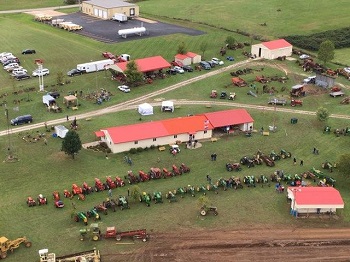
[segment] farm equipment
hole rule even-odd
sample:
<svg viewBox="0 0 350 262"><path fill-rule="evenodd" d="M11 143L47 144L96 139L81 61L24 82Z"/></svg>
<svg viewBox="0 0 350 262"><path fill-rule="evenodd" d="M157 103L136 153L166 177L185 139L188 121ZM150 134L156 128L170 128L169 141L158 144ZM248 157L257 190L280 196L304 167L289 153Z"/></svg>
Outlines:
<svg viewBox="0 0 350 262"><path fill-rule="evenodd" d="M178 175L182 175L182 171L174 164L172 166L172 171L175 176Z"/></svg>
<svg viewBox="0 0 350 262"><path fill-rule="evenodd" d="M72 196L71 192L66 189L64 191L64 197L67 198L71 198Z"/></svg>
<svg viewBox="0 0 350 262"><path fill-rule="evenodd" d="M266 184L270 182L269 181L268 179L265 175L261 175L258 179L258 183Z"/></svg>
<svg viewBox="0 0 350 262"><path fill-rule="evenodd" d="M115 200L107 198L106 200L102 202L102 204L107 210L108 208L112 209L113 212L117 211L116 210L117 202L116 204Z"/></svg>
<svg viewBox="0 0 350 262"><path fill-rule="evenodd" d="M121 209L121 210L125 209L129 209L130 208L127 198L124 196L122 196L120 195L117 200L117 204Z"/></svg>
<svg viewBox="0 0 350 262"><path fill-rule="evenodd" d="M182 173L186 173L190 172L190 168L188 167L187 167L183 162L180 167L180 169Z"/></svg>
<svg viewBox="0 0 350 262"><path fill-rule="evenodd" d="M218 215L217 208L218 207L208 206L208 207L205 205L203 205L200 210L200 214L203 216L206 216L207 214L207 213L211 212L216 216Z"/></svg>
<svg viewBox="0 0 350 262"><path fill-rule="evenodd" d="M249 168L253 167L255 166L254 161L251 157L245 156L241 158L240 163L240 164L245 165Z"/></svg>
<svg viewBox="0 0 350 262"><path fill-rule="evenodd" d="M220 99L226 99L227 97L227 92L223 91L221 91L220 95Z"/></svg>
<svg viewBox="0 0 350 262"><path fill-rule="evenodd" d="M207 185L206 188L207 191L214 191L216 195L217 193L218 195L218 186L214 184L211 183Z"/></svg>
<svg viewBox="0 0 350 262"><path fill-rule="evenodd" d="M29 196L28 198L27 196L26 204L27 202L28 207L36 206L36 202L33 198Z"/></svg>
<svg viewBox="0 0 350 262"><path fill-rule="evenodd" d="M92 223L89 229L85 228L79 230L80 234L80 239L81 241L85 240L86 237L88 233L91 235L91 239L94 241L96 241L100 240L101 236L101 231L100 231L98 223Z"/></svg>
<svg viewBox="0 0 350 262"><path fill-rule="evenodd" d="M235 177L233 176L228 180L229 182L229 187L232 187L234 189L243 189L243 186L240 178L239 177Z"/></svg>
<svg viewBox="0 0 350 262"><path fill-rule="evenodd" d="M153 179L157 179L162 178L162 173L160 169L161 168L157 168L151 167L153 168L150 168L149 174L152 180Z"/></svg>
<svg viewBox="0 0 350 262"><path fill-rule="evenodd" d="M235 77L231 79L232 83L236 86L241 87L245 87L247 84L242 78L238 77Z"/></svg>
<svg viewBox="0 0 350 262"><path fill-rule="evenodd" d="M60 257L56 257L55 253L48 253L48 249L43 249L39 250L40 262L51 262L76 261L86 261L97 262L101 262L100 251L94 248L93 250L86 251L72 254L66 255Z"/></svg>
<svg viewBox="0 0 350 262"><path fill-rule="evenodd" d="M328 135L331 131L331 127L330 126L326 126L323 131L323 133L328 133Z"/></svg>
<svg viewBox="0 0 350 262"><path fill-rule="evenodd" d="M20 246L21 243L24 243L25 247L31 247L32 243L29 241L28 241L26 237L24 237L18 238L14 240L10 240L3 236L1 237L0 238L0 257L1 259L5 259L7 256L7 252L10 251L11 253Z"/></svg>
<svg viewBox="0 0 350 262"><path fill-rule="evenodd" d="M272 150L269 157L274 161L276 161L281 159L281 156L275 153L274 149L273 152Z"/></svg>
<svg viewBox="0 0 350 262"><path fill-rule="evenodd" d="M77 184L72 184L72 194L73 196L78 195L78 199L85 200L85 195L83 193L82 188L76 185Z"/></svg>
<svg viewBox="0 0 350 262"><path fill-rule="evenodd" d="M195 188L193 186L189 185L188 186L186 189L187 194L188 193L193 197L195 197Z"/></svg>
<svg viewBox="0 0 350 262"><path fill-rule="evenodd" d="M101 212L105 214L106 215L108 214L108 210L103 203L99 204L94 207L94 210L97 210L95 211L99 213Z"/></svg>
<svg viewBox="0 0 350 262"><path fill-rule="evenodd" d="M207 191L206 187L202 185L196 187L196 192L203 192L203 195L206 195L206 191Z"/></svg>
<svg viewBox="0 0 350 262"><path fill-rule="evenodd" d="M41 194L39 194L38 198L37 196L37 201L38 205L47 205L48 202L46 197L45 197Z"/></svg>
<svg viewBox="0 0 350 262"><path fill-rule="evenodd" d="M93 192L95 190L85 182L84 182L82 186L82 193L85 195L87 195Z"/></svg>
<svg viewBox="0 0 350 262"><path fill-rule="evenodd" d="M145 173L144 171L140 170L139 173L139 180L142 182L150 180L151 176L150 175Z"/></svg>
<svg viewBox="0 0 350 262"><path fill-rule="evenodd" d="M291 158L292 155L291 152L287 152L286 150L282 149L281 148L280 155L282 159L289 158Z"/></svg>
<svg viewBox="0 0 350 262"><path fill-rule="evenodd" d="M346 97L339 103L342 104L349 104L350 102L350 97Z"/></svg>
<svg viewBox="0 0 350 262"><path fill-rule="evenodd" d="M332 164L328 161L324 161L326 162L322 163L322 165L321 165L323 169L327 169L331 172L332 172L334 167L335 167L335 164Z"/></svg>
<svg viewBox="0 0 350 262"><path fill-rule="evenodd" d="M121 187L125 186L125 184L124 180L123 180L118 176L116 176L115 181L115 185L116 183L117 187Z"/></svg>
<svg viewBox="0 0 350 262"><path fill-rule="evenodd" d="M173 202L177 202L177 200L175 194L173 192L169 191L170 192L166 193L166 199L168 199L169 203Z"/></svg>
<svg viewBox="0 0 350 262"><path fill-rule="evenodd" d="M230 92L229 95L228 99L230 100L234 100L236 97L236 93L234 92Z"/></svg>
<svg viewBox="0 0 350 262"><path fill-rule="evenodd" d="M240 165L240 163L226 163L226 170L229 171L233 171L233 170L237 171L241 171L242 169Z"/></svg>
<svg viewBox="0 0 350 262"><path fill-rule="evenodd" d="M106 185L101 182L99 178L95 178L95 191L97 192L106 190Z"/></svg>
<svg viewBox="0 0 350 262"><path fill-rule="evenodd" d="M107 227L106 232L104 236L104 238L114 238L118 241L119 241L124 237L131 237L134 239L140 239L144 242L145 242L149 239L149 235L146 233L146 229L134 230L130 231L118 232L117 231L115 227Z"/></svg>
<svg viewBox="0 0 350 262"><path fill-rule="evenodd" d="M153 195L152 199L155 201L155 204L159 203L163 203L162 194L161 192L154 192Z"/></svg>
<svg viewBox="0 0 350 262"><path fill-rule="evenodd" d="M110 176L107 176L106 179L106 188L109 189L113 189L117 187L115 183Z"/></svg>
<svg viewBox="0 0 350 262"><path fill-rule="evenodd" d="M292 99L290 103L291 106L294 107L298 105L302 106L303 105L303 101L301 100Z"/></svg>
<svg viewBox="0 0 350 262"><path fill-rule="evenodd" d="M217 98L217 91L216 90L212 90L210 96L210 98Z"/></svg>
<svg viewBox="0 0 350 262"><path fill-rule="evenodd" d="M256 181L254 176L245 176L243 180L244 183L249 187L253 187L257 186L255 184Z"/></svg>
<svg viewBox="0 0 350 262"><path fill-rule="evenodd" d="M139 182L139 179L134 175L132 171L128 171L127 176L125 176L125 179L127 179L129 184L134 184Z"/></svg>
<svg viewBox="0 0 350 262"><path fill-rule="evenodd" d="M56 208L62 208L64 207L64 203L63 202L60 198L60 195L58 191L54 191L53 193L54 205Z"/></svg>
<svg viewBox="0 0 350 262"><path fill-rule="evenodd" d="M179 187L178 189L174 190L174 194L179 194L182 199L185 195L187 191L186 192L186 188Z"/></svg>
<svg viewBox="0 0 350 262"><path fill-rule="evenodd" d="M79 221L83 221L86 226L88 223L88 219L86 215L82 212L76 212L78 213L74 213L73 216L74 221L79 222Z"/></svg>
<svg viewBox="0 0 350 262"><path fill-rule="evenodd" d="M305 96L304 85L295 85L297 86L293 86L291 90L290 95L292 97L298 97Z"/></svg>
<svg viewBox="0 0 350 262"><path fill-rule="evenodd" d="M101 218L96 209L94 208L91 209L86 212L86 214L88 218L92 218L96 221L97 220L101 220Z"/></svg>
<svg viewBox="0 0 350 262"><path fill-rule="evenodd" d="M222 187L225 192L227 189L227 183L225 179L224 178L220 178L216 183L217 187Z"/></svg>
<svg viewBox="0 0 350 262"><path fill-rule="evenodd" d="M262 160L267 166L272 167L275 165L274 160L273 160L269 157L263 154L262 152L258 151L257 154L257 158L262 159Z"/></svg>
<svg viewBox="0 0 350 262"><path fill-rule="evenodd" d="M268 104L273 105L280 105L284 106L288 103L287 102L285 99L275 98L271 98L270 100L269 98Z"/></svg>
<svg viewBox="0 0 350 262"><path fill-rule="evenodd" d="M255 81L259 82L263 84L265 84L269 82L269 78L266 77L262 75L260 76L256 76Z"/></svg>
<svg viewBox="0 0 350 262"><path fill-rule="evenodd" d="M139 197L139 201L142 202L146 203L146 206L149 207L151 203L151 195L149 193L143 192Z"/></svg>
<svg viewBox="0 0 350 262"><path fill-rule="evenodd" d="M314 168L314 167L309 171L312 173L319 179L324 179L325 177L324 173L321 171L317 169Z"/></svg>
<svg viewBox="0 0 350 262"><path fill-rule="evenodd" d="M173 175L173 173L169 171L165 168L162 169L162 174L163 178L172 177Z"/></svg>

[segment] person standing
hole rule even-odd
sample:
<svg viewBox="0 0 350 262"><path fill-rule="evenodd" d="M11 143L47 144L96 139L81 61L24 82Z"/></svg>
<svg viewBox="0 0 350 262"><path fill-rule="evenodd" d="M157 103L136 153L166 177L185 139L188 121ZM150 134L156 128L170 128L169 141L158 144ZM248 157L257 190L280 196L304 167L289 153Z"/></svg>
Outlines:
<svg viewBox="0 0 350 262"><path fill-rule="evenodd" d="M300 166L303 166L304 162L302 159L300 162Z"/></svg>
<svg viewBox="0 0 350 262"><path fill-rule="evenodd" d="M112 189L110 189L109 188L108 193L109 198L112 198Z"/></svg>
<svg viewBox="0 0 350 262"><path fill-rule="evenodd" d="M66 115L66 120L69 121L69 117L70 116Z"/></svg>
<svg viewBox="0 0 350 262"><path fill-rule="evenodd" d="M293 163L295 166L297 161L295 157L294 156Z"/></svg>

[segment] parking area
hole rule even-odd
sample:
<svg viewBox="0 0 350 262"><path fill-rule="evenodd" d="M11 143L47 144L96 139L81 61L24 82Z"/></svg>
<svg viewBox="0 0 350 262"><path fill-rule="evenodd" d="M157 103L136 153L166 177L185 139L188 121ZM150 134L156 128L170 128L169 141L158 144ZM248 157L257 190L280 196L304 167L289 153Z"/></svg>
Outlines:
<svg viewBox="0 0 350 262"><path fill-rule="evenodd" d="M189 35L194 36L198 35L205 34L205 32L175 25L146 19L136 19L130 20L125 23L120 23L116 21L107 20L103 20L80 13L71 14L59 16L55 16L54 19L63 19L68 22L72 22L82 26L84 30L76 31L74 33L89 37L101 42L110 43L116 43L130 41L135 40L141 38L147 38L180 33ZM118 35L118 31L124 29L129 29L136 27L146 27L146 33L141 36L137 35L128 35L125 39Z"/></svg>

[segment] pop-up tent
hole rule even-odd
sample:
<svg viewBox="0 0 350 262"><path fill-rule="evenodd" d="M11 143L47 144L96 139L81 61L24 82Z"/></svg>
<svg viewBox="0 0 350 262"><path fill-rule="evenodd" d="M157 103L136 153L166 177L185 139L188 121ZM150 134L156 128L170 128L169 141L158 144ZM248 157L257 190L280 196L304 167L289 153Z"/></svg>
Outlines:
<svg viewBox="0 0 350 262"><path fill-rule="evenodd" d="M153 109L152 105L151 105L147 103L142 103L144 104L140 104L138 108L138 112L142 115L144 116L149 115L153 115Z"/></svg>
<svg viewBox="0 0 350 262"><path fill-rule="evenodd" d="M162 112L167 111L174 112L174 103L171 101L163 101L162 103L161 110Z"/></svg>

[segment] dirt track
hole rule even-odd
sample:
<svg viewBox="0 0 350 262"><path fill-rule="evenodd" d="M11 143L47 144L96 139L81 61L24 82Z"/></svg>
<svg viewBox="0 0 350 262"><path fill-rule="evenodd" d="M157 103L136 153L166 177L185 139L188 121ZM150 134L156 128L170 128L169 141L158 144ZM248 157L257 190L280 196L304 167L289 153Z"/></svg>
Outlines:
<svg viewBox="0 0 350 262"><path fill-rule="evenodd" d="M244 230L216 231L209 230L183 231L156 234L152 235L150 241L143 245L141 249L136 249L129 253L117 254L103 254L103 261L143 261L147 262L170 261L230 261L350 261L350 229L276 229L275 228L260 230Z"/></svg>

